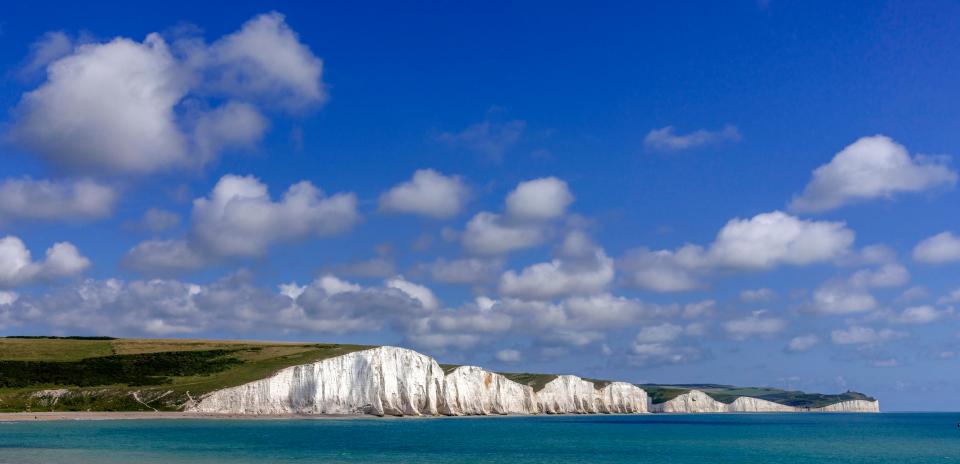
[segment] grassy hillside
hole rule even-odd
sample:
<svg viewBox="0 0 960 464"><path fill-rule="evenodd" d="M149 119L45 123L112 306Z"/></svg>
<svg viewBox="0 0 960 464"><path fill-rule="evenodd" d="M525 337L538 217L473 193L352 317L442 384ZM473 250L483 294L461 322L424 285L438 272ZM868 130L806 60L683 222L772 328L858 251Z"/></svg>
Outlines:
<svg viewBox="0 0 960 464"><path fill-rule="evenodd" d="M368 348L369 346L349 345L193 340L45 338L0 338L0 411L70 411L103 410L126 411L177 410L188 400L211 391L263 378L285 367L312 362Z"/></svg>
<svg viewBox="0 0 960 464"><path fill-rule="evenodd" d="M796 391L792 391L763 387L739 387L726 385L704 384L658 385L644 384L639 386L647 391L653 403L662 403L670 400L693 389L702 391L717 401L729 404L741 396L752 397L790 406L805 408L817 408L844 401L853 400L867 400L872 401L876 399L860 393L849 391L844 393L831 395Z"/></svg>
<svg viewBox="0 0 960 464"><path fill-rule="evenodd" d="M181 409L186 402L212 391L264 378L285 367L313 362L373 347L360 345L234 341L141 339L115 339L108 337L0 337L0 412L27 411L172 411ZM654 403L662 403L697 388L719 401L729 403L741 396L754 397L792 406L814 408L847 400L872 398L856 392L828 395L774 389L708 384L660 385L639 385L647 391ZM527 373L501 373L508 378L539 391L558 375ZM586 379L593 382L598 389L608 384L606 380ZM448 373L459 366L443 364L442 368Z"/></svg>

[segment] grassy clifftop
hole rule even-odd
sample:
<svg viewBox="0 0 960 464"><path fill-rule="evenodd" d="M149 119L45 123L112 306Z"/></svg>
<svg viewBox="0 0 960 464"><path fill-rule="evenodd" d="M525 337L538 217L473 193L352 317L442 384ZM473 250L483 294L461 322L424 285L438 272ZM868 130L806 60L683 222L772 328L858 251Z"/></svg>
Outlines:
<svg viewBox="0 0 960 464"><path fill-rule="evenodd" d="M371 346L354 345L189 340L82 338L21 338L0 338L0 411L75 411L98 410L127 411L177 410L187 401L205 393L267 377L285 367L312 362L364 349Z"/></svg>
<svg viewBox="0 0 960 464"><path fill-rule="evenodd" d="M185 403L206 393L264 378L285 367L313 362L373 347L365 345L165 339L115 339L107 337L0 337L0 412L29 411L178 411ZM797 407L816 408L847 400L874 400L868 396L854 392L830 395L776 389L707 384L661 385L646 384L638 386L646 390L654 403L662 403L696 388L721 402L730 403L740 396L753 397ZM556 374L501 373L509 379L540 391ZM593 382L598 390L610 382L604 380L586 379ZM458 366L444 364L443 369L448 373Z"/></svg>

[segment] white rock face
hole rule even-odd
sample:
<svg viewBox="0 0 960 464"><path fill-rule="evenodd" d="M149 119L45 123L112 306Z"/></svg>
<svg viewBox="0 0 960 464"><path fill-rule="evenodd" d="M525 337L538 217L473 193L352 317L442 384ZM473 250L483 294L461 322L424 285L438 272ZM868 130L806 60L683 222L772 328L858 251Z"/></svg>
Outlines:
<svg viewBox="0 0 960 464"><path fill-rule="evenodd" d="M612 382L596 392L598 398L597 403L597 411L603 413L622 414L641 413L647 413L649 400L647 393L642 389L634 385L623 382Z"/></svg>
<svg viewBox="0 0 960 464"><path fill-rule="evenodd" d="M846 401L820 408L811 409L794 407L752 397L739 397L729 405L715 400L708 395L698 390L692 390L662 404L652 404L650 408L651 412L678 413L710 413L733 412L747 413L760 412L879 412L879 403L875 401L858 400Z"/></svg>
<svg viewBox="0 0 960 464"><path fill-rule="evenodd" d="M794 407L756 398L748 397L739 397L726 407L728 412L798 412L800 409Z"/></svg>
<svg viewBox="0 0 960 464"><path fill-rule="evenodd" d="M813 411L822 412L863 412L880 413L879 401L855 400L850 400L811 410Z"/></svg>
<svg viewBox="0 0 960 464"><path fill-rule="evenodd" d="M502 375L474 366L460 366L446 375L434 359L411 350L394 347L380 347L347 354L309 364L288 367L267 378L210 393L187 406L186 411L221 414L319 414L342 415L358 414L389 415L457 415L641 413L652 412L679 413L762 412L809 411L754 398L741 397L729 405L716 401L701 391L692 390L662 404L651 404L646 391L629 383L613 382L597 389L594 383L572 375L559 375L536 393L531 387L514 382ZM844 402L810 411L837 412L879 412L878 402L857 400Z"/></svg>
<svg viewBox="0 0 960 464"><path fill-rule="evenodd" d="M561 375L548 383L536 394L540 412L548 414L557 414L574 413L581 414L598 412L596 404L597 394L594 384L572 375Z"/></svg>
<svg viewBox="0 0 960 464"><path fill-rule="evenodd" d="M728 412L728 405L715 400L701 391L697 390L691 390L688 392L680 395L666 402L651 405L651 412L672 413L711 413Z"/></svg>
<svg viewBox="0 0 960 464"><path fill-rule="evenodd" d="M394 347L381 347L373 349L351 353L310 364L288 367L268 378L214 392L206 396L190 409L197 412L245 414L363 414L386 415L438 415L444 379L443 371L434 359L413 351Z"/></svg>
<svg viewBox="0 0 960 464"><path fill-rule="evenodd" d="M512 381L502 375L490 372L475 366L461 366L446 375L443 384L443 400L440 410L441 414L452 415L528 414L537 413L537 402L532 388Z"/></svg>

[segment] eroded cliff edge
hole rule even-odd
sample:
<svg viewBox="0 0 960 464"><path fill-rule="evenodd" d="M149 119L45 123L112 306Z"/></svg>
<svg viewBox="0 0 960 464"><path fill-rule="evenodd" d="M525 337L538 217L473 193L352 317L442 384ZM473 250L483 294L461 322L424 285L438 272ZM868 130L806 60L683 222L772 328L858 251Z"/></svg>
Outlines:
<svg viewBox="0 0 960 464"><path fill-rule="evenodd" d="M696 389L660 404L653 404L644 390L635 385L622 382L596 383L571 375L556 376L537 391L530 386L515 382L502 375L474 366L459 366L446 373L436 360L411 350L394 347L379 347L306 364L284 368L270 377L233 387L215 391L185 406L187 411L217 414L331 414L359 414L407 416L435 415L576 414L610 413L629 414L652 412L780 412L809 411L755 398L741 397L729 404L719 402ZM843 412L878 412L877 402L851 401L828 406L822 411Z"/></svg>

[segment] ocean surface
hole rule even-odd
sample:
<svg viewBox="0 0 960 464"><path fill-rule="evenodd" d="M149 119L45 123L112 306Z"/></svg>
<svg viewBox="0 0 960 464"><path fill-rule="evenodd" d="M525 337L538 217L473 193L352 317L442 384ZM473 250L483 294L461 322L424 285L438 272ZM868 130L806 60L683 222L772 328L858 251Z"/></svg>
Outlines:
<svg viewBox="0 0 960 464"><path fill-rule="evenodd" d="M960 463L960 413L888 413L880 414L776 414L510 417L401 419L263 420L145 420L0 423L0 462L5 463L290 463L555 463L559 462L708 464L713 463Z"/></svg>

